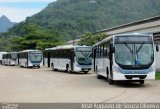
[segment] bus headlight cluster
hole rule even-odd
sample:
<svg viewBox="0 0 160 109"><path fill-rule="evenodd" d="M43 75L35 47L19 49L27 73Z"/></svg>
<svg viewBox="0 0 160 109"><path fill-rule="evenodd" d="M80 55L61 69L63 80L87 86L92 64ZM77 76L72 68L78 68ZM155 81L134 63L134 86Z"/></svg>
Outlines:
<svg viewBox="0 0 160 109"><path fill-rule="evenodd" d="M152 67L150 68L148 73L153 72L154 72L154 69L156 69Z"/></svg>
<svg viewBox="0 0 160 109"><path fill-rule="evenodd" d="M76 67L80 67L80 66L76 61L75 63Z"/></svg>
<svg viewBox="0 0 160 109"><path fill-rule="evenodd" d="M113 67L113 73L121 73L118 67L114 66Z"/></svg>

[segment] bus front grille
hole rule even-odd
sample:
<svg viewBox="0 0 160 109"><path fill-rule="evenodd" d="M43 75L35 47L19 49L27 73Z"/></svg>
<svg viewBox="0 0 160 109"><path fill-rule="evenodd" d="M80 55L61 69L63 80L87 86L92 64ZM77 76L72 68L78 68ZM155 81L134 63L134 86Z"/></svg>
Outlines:
<svg viewBox="0 0 160 109"><path fill-rule="evenodd" d="M126 79L130 79L135 78L144 79L148 76L146 75L125 75Z"/></svg>

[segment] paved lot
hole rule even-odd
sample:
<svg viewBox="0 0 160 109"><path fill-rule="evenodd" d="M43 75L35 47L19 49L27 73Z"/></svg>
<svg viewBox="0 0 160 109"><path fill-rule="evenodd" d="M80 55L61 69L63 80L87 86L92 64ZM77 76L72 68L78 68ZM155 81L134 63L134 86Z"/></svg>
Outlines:
<svg viewBox="0 0 160 109"><path fill-rule="evenodd" d="M41 102L45 103L52 102L56 103L59 102L61 103L66 102L66 103L71 102L77 103L78 102L82 103L87 102L99 102L97 103L117 102L160 102L160 81L154 80L156 81L147 81L146 80L145 85L141 86L137 83L116 83L116 85L109 85L107 81L105 79L99 80L97 80L94 73L92 71L88 74L78 73L79 74L75 73L70 74L65 72L54 72L52 71L48 68L32 69L26 68L20 68L17 66L4 66L0 65L0 102L37 102L37 103Z"/></svg>

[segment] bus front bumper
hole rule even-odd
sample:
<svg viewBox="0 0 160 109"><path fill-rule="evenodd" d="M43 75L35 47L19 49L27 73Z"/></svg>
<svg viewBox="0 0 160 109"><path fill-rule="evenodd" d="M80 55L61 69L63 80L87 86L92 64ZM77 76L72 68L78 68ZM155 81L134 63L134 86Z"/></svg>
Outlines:
<svg viewBox="0 0 160 109"><path fill-rule="evenodd" d="M153 72L151 72L147 74L129 74L115 73L114 71L113 78L111 79L116 80L155 80L155 73Z"/></svg>
<svg viewBox="0 0 160 109"><path fill-rule="evenodd" d="M92 66L80 67L74 66L74 71L79 72L83 71L81 72L87 72L92 69Z"/></svg>

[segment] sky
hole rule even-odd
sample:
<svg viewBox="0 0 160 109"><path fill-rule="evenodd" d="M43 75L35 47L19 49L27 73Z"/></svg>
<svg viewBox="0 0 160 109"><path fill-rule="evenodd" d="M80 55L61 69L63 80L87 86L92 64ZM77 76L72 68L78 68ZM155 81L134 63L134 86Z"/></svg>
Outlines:
<svg viewBox="0 0 160 109"><path fill-rule="evenodd" d="M26 17L31 16L39 12L44 8L50 3L55 1L57 0L0 0L0 16L4 15L8 17L12 22L19 22L24 21Z"/></svg>

